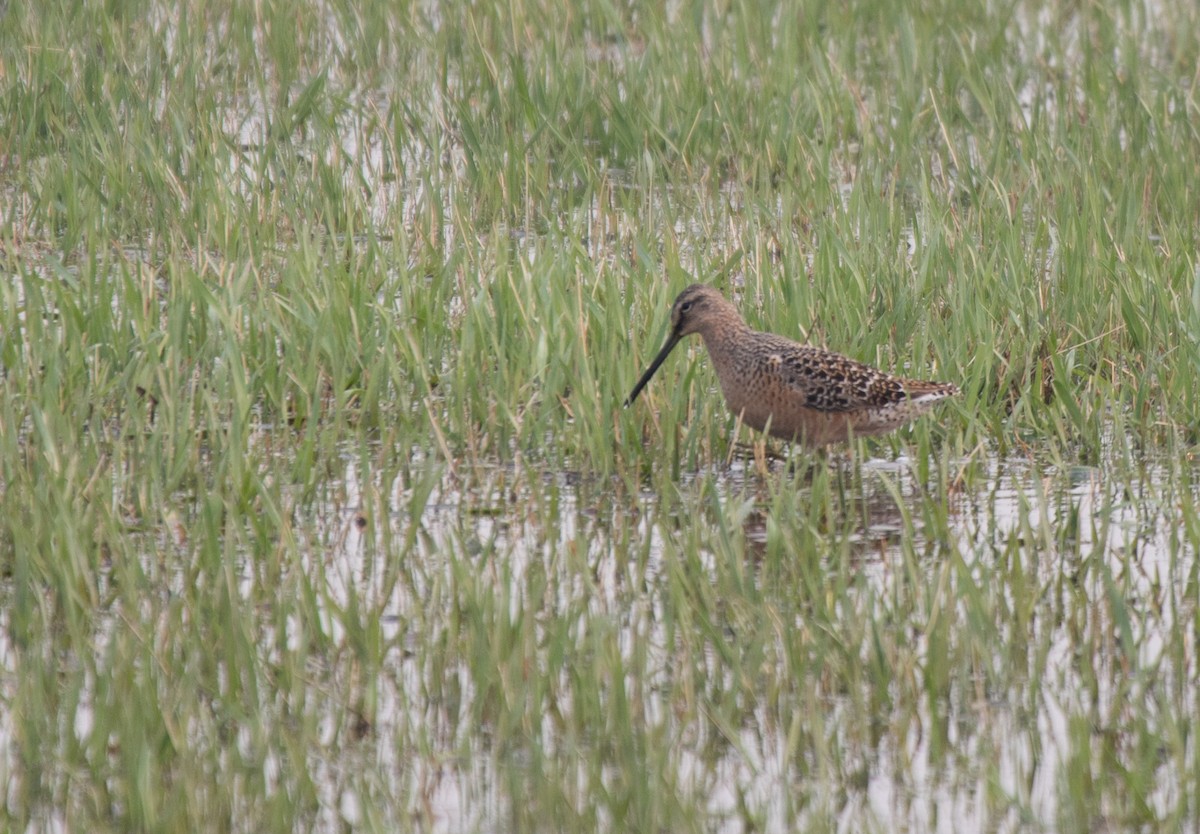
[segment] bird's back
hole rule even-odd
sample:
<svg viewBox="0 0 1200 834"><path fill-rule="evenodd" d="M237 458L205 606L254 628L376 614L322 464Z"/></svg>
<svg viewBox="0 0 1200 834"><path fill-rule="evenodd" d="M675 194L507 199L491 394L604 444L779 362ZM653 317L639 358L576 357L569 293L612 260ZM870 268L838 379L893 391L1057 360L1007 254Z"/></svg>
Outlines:
<svg viewBox="0 0 1200 834"><path fill-rule="evenodd" d="M800 440L813 446L846 440L850 437L885 433L928 411L935 402L959 392L954 384L904 379L831 351L801 344L774 334L752 331L735 340L706 340L707 345L730 409L752 427L789 440Z"/></svg>

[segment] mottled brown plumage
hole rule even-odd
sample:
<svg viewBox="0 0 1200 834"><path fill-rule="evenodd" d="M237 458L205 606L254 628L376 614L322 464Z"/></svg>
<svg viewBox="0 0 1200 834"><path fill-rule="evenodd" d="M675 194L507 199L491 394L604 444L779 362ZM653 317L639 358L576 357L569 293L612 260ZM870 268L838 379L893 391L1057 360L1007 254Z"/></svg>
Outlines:
<svg viewBox="0 0 1200 834"><path fill-rule="evenodd" d="M751 330L733 305L713 288L696 284L685 289L675 300L671 315L671 332L665 344L625 401L630 406L677 343L688 334L700 333L712 361L728 406L747 425L780 438L814 447L847 440L851 437L884 434L928 411L936 401L959 393L954 384L903 379L833 352L804 345L777 335Z"/></svg>

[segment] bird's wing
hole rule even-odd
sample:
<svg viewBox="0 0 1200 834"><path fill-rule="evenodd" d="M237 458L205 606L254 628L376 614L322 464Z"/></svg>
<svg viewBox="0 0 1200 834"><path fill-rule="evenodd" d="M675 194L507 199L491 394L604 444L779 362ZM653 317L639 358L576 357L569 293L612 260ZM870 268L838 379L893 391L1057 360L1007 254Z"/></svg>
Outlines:
<svg viewBox="0 0 1200 834"><path fill-rule="evenodd" d="M812 347L789 344L779 352L781 378L802 397L806 406L815 410L830 412L845 412L902 401L908 397L903 381L840 354Z"/></svg>

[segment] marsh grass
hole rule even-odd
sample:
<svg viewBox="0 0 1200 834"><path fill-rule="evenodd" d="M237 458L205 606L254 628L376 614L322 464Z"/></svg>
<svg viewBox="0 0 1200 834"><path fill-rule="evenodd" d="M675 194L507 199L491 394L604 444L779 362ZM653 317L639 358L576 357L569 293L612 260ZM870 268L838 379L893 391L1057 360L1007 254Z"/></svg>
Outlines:
<svg viewBox="0 0 1200 834"><path fill-rule="evenodd" d="M400 7L334 2L9 4L0 16L0 601L0 724L4 827L16 830L960 830L1180 829L1196 826L1196 441L1200 426L1200 281L1196 258L1196 10L1187 4L685 4L665 10L598 3ZM794 452L762 474L724 408L699 345L677 351L632 409L620 405L662 339L673 294L694 279L719 285L757 327L799 336L889 369L959 382L964 394L909 430L817 459Z"/></svg>

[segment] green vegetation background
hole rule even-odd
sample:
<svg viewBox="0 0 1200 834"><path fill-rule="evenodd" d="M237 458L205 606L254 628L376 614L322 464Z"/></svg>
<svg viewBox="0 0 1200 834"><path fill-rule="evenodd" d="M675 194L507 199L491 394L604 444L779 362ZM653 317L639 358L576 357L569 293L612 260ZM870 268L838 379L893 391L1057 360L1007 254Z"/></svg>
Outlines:
<svg viewBox="0 0 1200 834"><path fill-rule="evenodd" d="M448 812L437 773L462 786L460 828L684 830L917 826L933 791L898 761L919 726L928 777L975 797L980 825L1082 830L1196 823L1196 526L1191 465L1199 424L1200 14L1192 3L671 3L47 2L0 6L0 651L5 826L23 830L289 830L349 826L429 830ZM619 405L663 336L670 299L695 278L734 294L752 324L823 344L885 368L959 382L965 395L911 431L868 448L915 459L919 486L832 468L730 484L720 473L738 453L707 362L676 354L633 410ZM995 503L995 474L1015 465L1030 475L1012 535L984 530L966 547L952 510L962 493ZM855 541L880 494L902 520L883 584L866 580ZM750 765L759 787L714 811L713 786L739 785L747 734L778 741L780 770ZM1134 526L1177 528L1154 571L1111 530L1132 495ZM1042 711L1052 699L1062 720L1048 803L1037 795ZM911 790L889 820L865 799L880 770ZM1072 477L1101 472L1100 511L1081 522ZM1023 765L992 754L1015 735L1032 751ZM983 721L978 704L1002 704L1012 724ZM1065 643L1079 660L1060 667L1052 657Z"/></svg>

